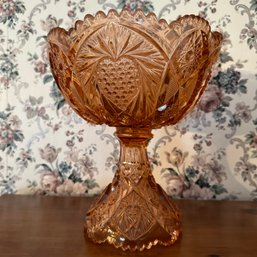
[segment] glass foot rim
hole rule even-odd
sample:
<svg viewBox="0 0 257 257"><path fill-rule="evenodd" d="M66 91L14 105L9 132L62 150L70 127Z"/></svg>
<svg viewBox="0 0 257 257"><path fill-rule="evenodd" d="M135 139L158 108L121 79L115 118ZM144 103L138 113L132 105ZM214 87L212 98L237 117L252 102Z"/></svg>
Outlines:
<svg viewBox="0 0 257 257"><path fill-rule="evenodd" d="M95 240L94 238L90 237L88 233L87 234L87 230L86 226L84 230L85 236L87 238L94 243L101 244L105 244L103 243L109 244L113 246L118 249L122 249L124 251L132 251L130 252L140 251L140 252L144 250L145 249L149 249L153 246L161 245L162 246L170 246L174 244L181 236L182 235L182 231L181 230L177 231L179 230L174 231L177 232L170 236L171 237L169 241L165 241L165 242L158 239L153 240L148 242L149 243L144 243L141 245L137 245L133 247L132 248L129 244L122 242L112 241L107 238L103 240Z"/></svg>

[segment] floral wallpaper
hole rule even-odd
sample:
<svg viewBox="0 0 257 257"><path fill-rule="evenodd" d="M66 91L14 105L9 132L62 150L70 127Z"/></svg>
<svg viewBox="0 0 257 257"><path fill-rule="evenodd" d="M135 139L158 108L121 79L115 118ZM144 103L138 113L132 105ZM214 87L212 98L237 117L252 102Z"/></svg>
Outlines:
<svg viewBox="0 0 257 257"><path fill-rule="evenodd" d="M199 199L228 199L257 200L257 0L214 0L210 1L188 0L162 0L158 1L134 0L33 0L0 0L0 194L21 194L72 195L99 194L112 179L116 168L115 164L119 157L119 143L113 134L115 130L106 126L94 126L87 123L77 116L65 102L58 89L51 73L48 60L46 36L50 29L59 26L69 29L77 19L82 19L88 13L94 14L99 10L107 11L112 8L120 10L125 6L130 9L142 8L146 13L154 11L158 17L171 21L184 14L196 14L206 18L210 22L212 29L223 33L224 40L218 63L214 67L208 87L196 108L183 120L178 124L153 131L155 136L149 145L148 150L153 172L156 179L169 194L175 197Z"/></svg>

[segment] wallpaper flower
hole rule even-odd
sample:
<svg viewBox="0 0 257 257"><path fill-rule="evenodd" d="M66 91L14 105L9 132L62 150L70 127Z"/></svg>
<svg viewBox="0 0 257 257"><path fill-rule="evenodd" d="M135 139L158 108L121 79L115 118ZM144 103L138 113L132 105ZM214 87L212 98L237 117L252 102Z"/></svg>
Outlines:
<svg viewBox="0 0 257 257"><path fill-rule="evenodd" d="M244 199L257 200L257 39L257 0L214 0L210 1L176 0L150 1L142 0L62 0L1 0L0 5L0 194L19 194L74 195L97 194L105 187L112 178L116 168L115 164L119 157L119 141L113 136L114 129L106 126L93 126L80 119L64 100L57 87L50 70L47 51L46 34L57 25L69 29L77 19L82 19L88 13L94 14L99 10L107 11L112 8L120 10L124 7L134 10L139 7L146 13L154 11L158 18L163 18L170 22L180 16L193 13L206 18L210 22L212 29L223 33L224 40L219 60L212 72L212 77L206 90L195 109L183 120L175 126L170 126L154 131L155 136L148 146L149 157L155 178L169 194L175 197L199 199Z"/></svg>

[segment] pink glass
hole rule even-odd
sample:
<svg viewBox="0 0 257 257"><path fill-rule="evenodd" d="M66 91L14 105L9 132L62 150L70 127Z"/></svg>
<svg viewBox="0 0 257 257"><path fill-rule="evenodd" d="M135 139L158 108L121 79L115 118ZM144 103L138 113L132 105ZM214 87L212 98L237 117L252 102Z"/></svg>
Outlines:
<svg viewBox="0 0 257 257"><path fill-rule="evenodd" d="M186 15L168 24L165 20L158 20L152 12L146 16L140 9L135 12L124 10L120 13L111 9L107 15L100 11L94 16L86 15L83 21L77 21L74 28L67 31L61 28L55 28L48 34L49 56L53 75L65 99L76 112L84 119L94 124L106 124L117 128L115 134L119 139L121 148L120 158L114 178L88 212L86 216L85 229L89 238L96 243L102 243L107 242L125 250L139 250L148 249L157 244L168 246L174 243L181 233L181 220L180 213L173 201L155 181L150 168L146 150L148 142L152 137L151 130L176 123L184 117L195 105L204 91L211 73L211 67L217 59L220 50L222 38L221 34L217 32L211 32L208 22L202 18L192 15Z"/></svg>

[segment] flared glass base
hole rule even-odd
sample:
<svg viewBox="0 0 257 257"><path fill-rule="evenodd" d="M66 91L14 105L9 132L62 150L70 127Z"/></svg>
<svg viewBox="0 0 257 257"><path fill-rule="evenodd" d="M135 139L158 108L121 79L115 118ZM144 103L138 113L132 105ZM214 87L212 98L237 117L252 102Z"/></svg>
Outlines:
<svg viewBox="0 0 257 257"><path fill-rule="evenodd" d="M149 249L154 245L159 244L167 246L173 244L177 239L181 232L181 221L180 214L176 206L160 186L156 183L152 174L146 152L146 147L149 140L152 136L150 129L118 128L116 134L120 141L121 145L121 153L117 171L113 180L107 187L99 198L89 211L86 217L85 229L89 238L96 243L102 243L107 242L114 245L115 247L133 251L138 250Z"/></svg>

